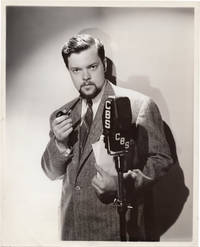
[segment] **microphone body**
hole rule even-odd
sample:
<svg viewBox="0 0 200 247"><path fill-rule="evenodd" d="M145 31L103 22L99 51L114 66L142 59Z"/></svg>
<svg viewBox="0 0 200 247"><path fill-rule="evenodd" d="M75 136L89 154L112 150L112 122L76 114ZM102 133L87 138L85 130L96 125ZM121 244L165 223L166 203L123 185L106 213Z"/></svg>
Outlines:
<svg viewBox="0 0 200 247"><path fill-rule="evenodd" d="M131 110L130 101L128 97L123 97L109 96L105 102L102 119L103 123L103 134L104 136L105 146L108 152L108 154L116 156L125 154L129 149L133 142L133 134L134 136L132 125L132 115Z"/></svg>

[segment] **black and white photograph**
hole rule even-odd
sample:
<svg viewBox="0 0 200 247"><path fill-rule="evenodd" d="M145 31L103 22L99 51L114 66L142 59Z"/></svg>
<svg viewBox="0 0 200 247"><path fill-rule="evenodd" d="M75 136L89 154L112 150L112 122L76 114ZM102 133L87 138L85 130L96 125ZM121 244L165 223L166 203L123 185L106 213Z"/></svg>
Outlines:
<svg viewBox="0 0 200 247"><path fill-rule="evenodd" d="M199 40L197 21L200 15L198 3L178 2L152 4L120 3L114 0L111 4L87 3L72 4L65 1L58 4L52 1L14 4L6 1L2 4L2 85L2 107L1 111L2 127L2 162L1 171L2 177L1 215L2 246L88 246L137 246L154 246L155 242L160 246L197 246L198 154L198 83L197 72L199 65L197 44Z"/></svg>

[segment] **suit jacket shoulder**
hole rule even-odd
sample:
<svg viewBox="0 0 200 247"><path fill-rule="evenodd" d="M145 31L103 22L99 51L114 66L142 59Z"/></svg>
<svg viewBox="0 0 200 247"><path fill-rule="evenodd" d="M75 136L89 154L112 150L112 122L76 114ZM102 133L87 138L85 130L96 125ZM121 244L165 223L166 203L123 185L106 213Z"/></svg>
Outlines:
<svg viewBox="0 0 200 247"><path fill-rule="evenodd" d="M123 88L118 86L112 85L114 91L116 96L125 96L129 98L131 106L133 122L136 122L138 115L142 108L146 105L155 104L153 100L148 96L134 90L130 89Z"/></svg>

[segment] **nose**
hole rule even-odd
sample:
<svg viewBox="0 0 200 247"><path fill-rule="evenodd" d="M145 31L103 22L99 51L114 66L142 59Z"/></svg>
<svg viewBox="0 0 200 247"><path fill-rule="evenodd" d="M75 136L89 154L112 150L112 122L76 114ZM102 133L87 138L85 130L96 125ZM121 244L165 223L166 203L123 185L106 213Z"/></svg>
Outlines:
<svg viewBox="0 0 200 247"><path fill-rule="evenodd" d="M85 69L85 71L84 69L82 75L83 81L87 81L91 79L91 76L88 70L89 69Z"/></svg>

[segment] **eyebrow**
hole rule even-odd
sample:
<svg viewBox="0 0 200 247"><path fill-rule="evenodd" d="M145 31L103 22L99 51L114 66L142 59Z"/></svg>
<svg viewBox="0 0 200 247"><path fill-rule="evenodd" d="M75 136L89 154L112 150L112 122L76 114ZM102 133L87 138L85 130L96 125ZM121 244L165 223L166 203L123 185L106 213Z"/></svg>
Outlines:
<svg viewBox="0 0 200 247"><path fill-rule="evenodd" d="M98 60L97 62L94 62L88 65L87 68L89 68L94 65L98 65L99 64ZM71 70L76 69L81 69L81 67L75 66L74 67L70 67L70 69L73 69Z"/></svg>

